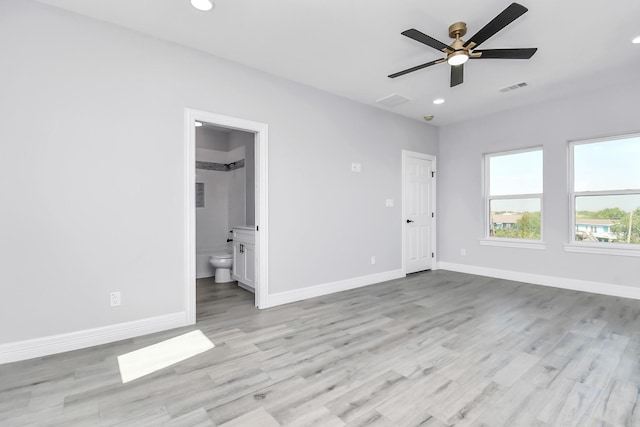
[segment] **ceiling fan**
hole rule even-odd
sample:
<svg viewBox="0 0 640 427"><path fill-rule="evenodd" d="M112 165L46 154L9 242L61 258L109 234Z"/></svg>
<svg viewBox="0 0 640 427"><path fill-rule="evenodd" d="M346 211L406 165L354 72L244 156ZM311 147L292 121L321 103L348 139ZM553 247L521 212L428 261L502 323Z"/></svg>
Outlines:
<svg viewBox="0 0 640 427"><path fill-rule="evenodd" d="M456 22L449 27L449 36L455 39L449 46L415 29L410 29L403 32L401 34L445 53L446 57L423 64L389 75L388 78L395 78L433 65L448 62L451 66L451 73L450 88L463 83L463 64L469 59L530 59L536 52L537 48L497 49L474 50L481 44L528 11L527 8L517 3L512 3L503 11L474 35L467 42L461 39L467 32L466 22Z"/></svg>

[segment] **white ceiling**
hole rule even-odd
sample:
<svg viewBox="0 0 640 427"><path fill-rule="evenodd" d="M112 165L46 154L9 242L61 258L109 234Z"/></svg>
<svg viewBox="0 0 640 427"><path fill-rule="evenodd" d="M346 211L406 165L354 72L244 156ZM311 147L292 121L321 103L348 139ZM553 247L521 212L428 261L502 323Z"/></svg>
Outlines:
<svg viewBox="0 0 640 427"><path fill-rule="evenodd" d="M215 0L216 6L211 12L200 12L191 7L188 0L39 0L46 3L187 46L370 105L375 105L376 100L394 93L410 98L411 102L393 108L379 107L418 120L427 115L435 114L434 125L444 125L521 105L635 79L640 73L640 45L631 44L631 39L640 35L640 1L636 0L520 0L528 12L482 45L482 49L528 47L537 47L539 52L530 60L473 60L465 65L465 83L453 88L449 88L449 65L441 64L391 80L386 75L442 57L437 51L401 35L403 30L415 28L449 45L447 27L455 21L465 21L469 27L467 39L510 4L510 0L361 0L339 1L313 0ZM530 86L502 94L498 89L524 81ZM438 97L446 98L445 104L435 106L431 101Z"/></svg>

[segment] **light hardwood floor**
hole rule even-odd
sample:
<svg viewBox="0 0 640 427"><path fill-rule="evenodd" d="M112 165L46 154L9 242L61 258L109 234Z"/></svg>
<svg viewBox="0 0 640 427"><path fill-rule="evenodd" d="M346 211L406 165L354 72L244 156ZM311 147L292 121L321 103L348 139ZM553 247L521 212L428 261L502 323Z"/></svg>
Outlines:
<svg viewBox="0 0 640 427"><path fill-rule="evenodd" d="M413 274L406 278L263 311L253 308L253 295L231 285L213 285L210 280L198 281L198 327L216 344L214 349L125 385L120 382L116 356L195 329L185 328L74 352L0 366L0 426L52 425L77 426L323 426L640 426L640 301L569 291L444 271Z"/></svg>

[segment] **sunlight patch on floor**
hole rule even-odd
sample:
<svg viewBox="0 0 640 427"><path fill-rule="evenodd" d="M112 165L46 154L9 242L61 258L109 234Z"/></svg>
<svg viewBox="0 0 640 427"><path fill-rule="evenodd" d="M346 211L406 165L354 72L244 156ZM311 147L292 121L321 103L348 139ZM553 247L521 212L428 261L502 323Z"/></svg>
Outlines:
<svg viewBox="0 0 640 427"><path fill-rule="evenodd" d="M135 351L118 356L118 361L122 382L126 383L177 363L204 352L214 347L214 345L200 330L196 330Z"/></svg>

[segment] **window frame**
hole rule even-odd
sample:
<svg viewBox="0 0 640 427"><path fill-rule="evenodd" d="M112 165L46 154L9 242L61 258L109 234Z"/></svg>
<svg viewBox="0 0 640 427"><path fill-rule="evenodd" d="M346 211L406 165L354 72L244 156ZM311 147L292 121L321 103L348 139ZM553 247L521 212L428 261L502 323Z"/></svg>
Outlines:
<svg viewBox="0 0 640 427"><path fill-rule="evenodd" d="M483 189L484 201L484 214L483 237L480 241L480 245L491 246L497 246L534 249L545 249L544 235L544 149L542 145L535 146L518 149L487 153L483 153L484 177ZM492 196L490 193L490 164L491 158L496 157L531 152L540 151L543 157L542 162L542 172L543 183L542 193L513 194ZM540 202L540 239L523 239L491 236L491 200L508 200L512 199L538 199Z"/></svg>
<svg viewBox="0 0 640 427"><path fill-rule="evenodd" d="M566 252L591 253L600 254L630 256L640 257L640 244L629 244L623 243L579 241L575 239L576 227L576 197L597 196L640 195L640 188L636 189L628 189L585 191L575 191L575 167L574 150L575 146L612 141L634 138L640 138L640 132L635 132L602 137L585 139L573 140L568 141L568 180L569 228L568 243L564 245Z"/></svg>

